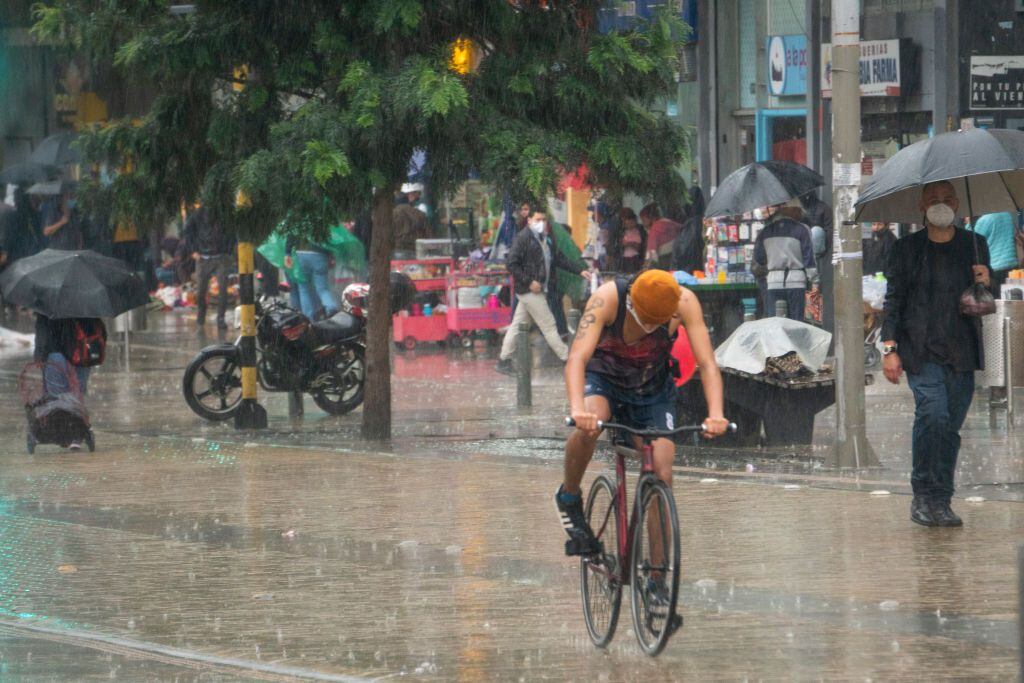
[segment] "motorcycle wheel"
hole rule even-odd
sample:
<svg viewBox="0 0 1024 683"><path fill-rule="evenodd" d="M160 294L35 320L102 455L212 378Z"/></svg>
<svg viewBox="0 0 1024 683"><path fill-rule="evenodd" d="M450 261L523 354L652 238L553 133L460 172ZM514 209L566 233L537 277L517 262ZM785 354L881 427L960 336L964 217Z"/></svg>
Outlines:
<svg viewBox="0 0 1024 683"><path fill-rule="evenodd" d="M350 412L363 402L366 369L363 348L358 345L346 345L339 350L339 358L332 372L328 387L320 387L311 393L313 400L319 408L332 415L339 416Z"/></svg>
<svg viewBox="0 0 1024 683"><path fill-rule="evenodd" d="M223 421L231 418L241 403L241 371L235 350L224 348L201 352L187 367L182 382L182 387L185 400L190 409L202 418L212 421Z"/></svg>

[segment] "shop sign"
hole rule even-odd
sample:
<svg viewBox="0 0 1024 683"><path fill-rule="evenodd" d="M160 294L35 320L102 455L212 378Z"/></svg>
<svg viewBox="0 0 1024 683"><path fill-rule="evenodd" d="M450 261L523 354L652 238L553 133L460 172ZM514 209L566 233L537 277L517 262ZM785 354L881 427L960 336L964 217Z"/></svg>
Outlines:
<svg viewBox="0 0 1024 683"><path fill-rule="evenodd" d="M777 35L767 37L768 71L768 81L771 94L778 96L805 95L807 88L807 44L805 35Z"/></svg>
<svg viewBox="0 0 1024 683"><path fill-rule="evenodd" d="M901 60L900 39L869 41L860 41L860 95L864 97L881 96L896 97L901 95ZM828 43L821 45L821 72L822 96L828 98L832 97L832 46Z"/></svg>
<svg viewBox="0 0 1024 683"><path fill-rule="evenodd" d="M970 110L990 109L1024 109L1024 56L983 56L973 55L970 64L970 89L971 95Z"/></svg>

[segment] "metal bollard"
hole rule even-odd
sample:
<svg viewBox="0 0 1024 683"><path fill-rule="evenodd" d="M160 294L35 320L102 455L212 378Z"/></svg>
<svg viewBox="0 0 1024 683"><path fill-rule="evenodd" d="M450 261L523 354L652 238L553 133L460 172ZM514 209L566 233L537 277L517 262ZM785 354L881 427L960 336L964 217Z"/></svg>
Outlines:
<svg viewBox="0 0 1024 683"><path fill-rule="evenodd" d="M299 391L293 391L288 393L288 413L290 418L302 417L304 414L303 393Z"/></svg>
<svg viewBox="0 0 1024 683"><path fill-rule="evenodd" d="M581 317L581 311L575 308L571 308L568 312L567 319L568 326L572 334L572 338L575 339L580 321Z"/></svg>
<svg viewBox="0 0 1024 683"><path fill-rule="evenodd" d="M787 317L788 313L788 305L787 301L783 300L777 300L775 303L775 317Z"/></svg>
<svg viewBox="0 0 1024 683"><path fill-rule="evenodd" d="M532 407L532 352L530 336L531 324L527 322L521 322L519 329L519 333L516 343L517 371L517 406L521 408Z"/></svg>

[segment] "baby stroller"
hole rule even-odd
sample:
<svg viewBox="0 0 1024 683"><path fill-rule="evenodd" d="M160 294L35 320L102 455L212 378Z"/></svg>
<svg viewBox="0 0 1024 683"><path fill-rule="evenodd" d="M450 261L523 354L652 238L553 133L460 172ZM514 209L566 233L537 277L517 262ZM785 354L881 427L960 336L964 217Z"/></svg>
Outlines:
<svg viewBox="0 0 1024 683"><path fill-rule="evenodd" d="M32 362L24 368L19 378L18 387L25 407L28 424L27 449L29 454L33 454L38 444L54 444L65 448L74 443L84 443L90 452L95 451L95 440L74 369L69 365L50 362Z"/></svg>

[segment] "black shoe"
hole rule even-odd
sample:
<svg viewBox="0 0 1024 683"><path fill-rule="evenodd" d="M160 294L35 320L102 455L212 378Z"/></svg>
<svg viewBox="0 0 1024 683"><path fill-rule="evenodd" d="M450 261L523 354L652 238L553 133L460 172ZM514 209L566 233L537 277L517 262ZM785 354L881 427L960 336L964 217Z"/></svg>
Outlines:
<svg viewBox="0 0 1024 683"><path fill-rule="evenodd" d="M511 359L506 359L504 360L499 360L495 367L495 370L500 373L513 377L517 376L518 374Z"/></svg>
<svg viewBox="0 0 1024 683"><path fill-rule="evenodd" d="M912 522L925 526L931 527L938 526L938 523L934 517L930 501L922 496L915 495L911 505L911 509L910 518Z"/></svg>
<svg viewBox="0 0 1024 683"><path fill-rule="evenodd" d="M678 613L674 613L668 618L670 602L670 595L668 585L662 580L657 580L649 577L642 597L646 608L646 624L648 629L656 635L660 635L661 623L666 623L670 634L682 627L684 619Z"/></svg>
<svg viewBox="0 0 1024 683"><path fill-rule="evenodd" d="M932 517L936 525L942 527L958 527L963 526L963 520L950 508L950 503L943 501L937 501L932 504Z"/></svg>
<svg viewBox="0 0 1024 683"><path fill-rule="evenodd" d="M561 485L557 490L554 498L556 510L561 524L569 536L565 546L566 555L572 556L579 555L592 555L602 552L602 545L596 538L585 517L582 502L581 496L570 497L568 501L561 495L563 491Z"/></svg>

